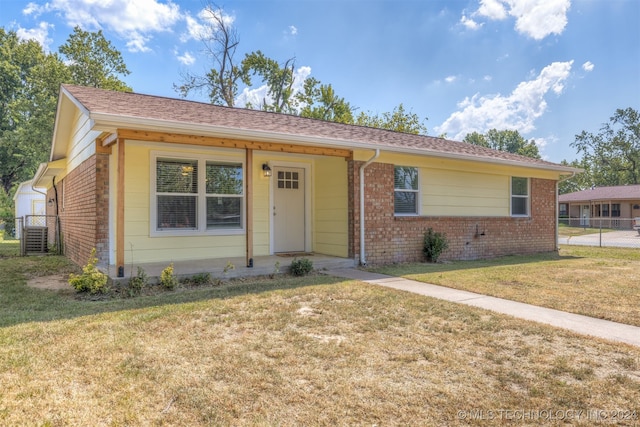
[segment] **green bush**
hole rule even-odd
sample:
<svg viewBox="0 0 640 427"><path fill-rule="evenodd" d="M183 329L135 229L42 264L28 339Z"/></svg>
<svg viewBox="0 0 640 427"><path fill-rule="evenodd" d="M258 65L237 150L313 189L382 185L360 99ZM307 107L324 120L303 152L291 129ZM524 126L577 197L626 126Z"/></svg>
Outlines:
<svg viewBox="0 0 640 427"><path fill-rule="evenodd" d="M88 292L91 294L104 293L108 290L107 287L108 276L97 269L96 264L97 264L96 249L93 248L87 263L83 268L82 273L78 275L74 274L70 274L69 279L69 284L79 292Z"/></svg>
<svg viewBox="0 0 640 427"><path fill-rule="evenodd" d="M164 269L161 273L160 280L160 284L164 287L169 290L173 290L178 284L178 280L175 275L174 270L173 263L172 263Z"/></svg>
<svg viewBox="0 0 640 427"><path fill-rule="evenodd" d="M290 269L291 274L295 276L303 276L309 274L313 269L313 265L312 261L307 258L303 258L299 259L294 259L291 264Z"/></svg>
<svg viewBox="0 0 640 427"><path fill-rule="evenodd" d="M136 295L140 294L142 290L148 283L148 276L142 267L137 266L137 275L131 278L128 283L129 291L130 295Z"/></svg>
<svg viewBox="0 0 640 427"><path fill-rule="evenodd" d="M424 243L423 252L425 256L427 261L436 263L442 252L448 248L448 242L445 233L435 232L430 226L424 235Z"/></svg>
<svg viewBox="0 0 640 427"><path fill-rule="evenodd" d="M202 285L206 285L212 283L212 281L211 274L207 272L202 272L204 273L200 273L196 274L189 278L182 281L184 282L199 286Z"/></svg>

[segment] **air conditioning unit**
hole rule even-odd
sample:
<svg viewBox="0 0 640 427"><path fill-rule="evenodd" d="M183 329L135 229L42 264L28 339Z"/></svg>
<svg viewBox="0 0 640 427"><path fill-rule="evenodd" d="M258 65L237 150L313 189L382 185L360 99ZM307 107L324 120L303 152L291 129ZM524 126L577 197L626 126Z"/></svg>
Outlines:
<svg viewBox="0 0 640 427"><path fill-rule="evenodd" d="M24 233L24 237L25 253L44 253L48 252L48 227L25 227L23 231Z"/></svg>

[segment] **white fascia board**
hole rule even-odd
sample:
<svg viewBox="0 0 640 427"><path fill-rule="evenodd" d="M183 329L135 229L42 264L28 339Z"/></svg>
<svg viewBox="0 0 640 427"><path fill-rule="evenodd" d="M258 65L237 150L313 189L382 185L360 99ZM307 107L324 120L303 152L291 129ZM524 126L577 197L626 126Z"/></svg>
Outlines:
<svg viewBox="0 0 640 427"><path fill-rule="evenodd" d="M560 165L548 165L529 163L524 163L504 159L483 157L424 149L418 149L406 147L383 146L374 144L342 139L289 134L270 131L261 131L202 124L193 124L154 119L147 119L98 113L92 113L91 117L95 120L95 129L107 132L115 132L119 128L125 128L129 126L134 129L142 129L152 131L164 131L174 133L189 134L266 142L294 143L300 145L328 146L332 148L376 150L391 152L451 159L490 163L500 165L521 167L558 172L565 174L579 173L584 170Z"/></svg>

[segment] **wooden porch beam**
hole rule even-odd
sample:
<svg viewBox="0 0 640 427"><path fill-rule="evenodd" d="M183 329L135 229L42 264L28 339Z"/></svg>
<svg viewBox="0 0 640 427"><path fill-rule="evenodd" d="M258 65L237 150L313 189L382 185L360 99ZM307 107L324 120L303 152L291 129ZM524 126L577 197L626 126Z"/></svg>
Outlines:
<svg viewBox="0 0 640 427"><path fill-rule="evenodd" d="M245 183L246 192L245 190L246 222L246 267L253 267L253 153L252 149L246 149L246 170Z"/></svg>
<svg viewBox="0 0 640 427"><path fill-rule="evenodd" d="M117 143L118 152L117 153L117 171L116 222L116 259L117 277L124 277L124 240L125 234L124 229L125 223L124 219L125 213L124 205L125 201L125 187L124 183L125 175L125 140L121 138L118 138Z"/></svg>
<svg viewBox="0 0 640 427"><path fill-rule="evenodd" d="M279 143L226 139L222 138L202 136L150 131L145 131L126 129L118 129L117 133L119 138L143 141L163 142L181 144L187 144L203 146L247 149L287 153L343 157L347 159L351 158L352 152L346 149L330 148Z"/></svg>

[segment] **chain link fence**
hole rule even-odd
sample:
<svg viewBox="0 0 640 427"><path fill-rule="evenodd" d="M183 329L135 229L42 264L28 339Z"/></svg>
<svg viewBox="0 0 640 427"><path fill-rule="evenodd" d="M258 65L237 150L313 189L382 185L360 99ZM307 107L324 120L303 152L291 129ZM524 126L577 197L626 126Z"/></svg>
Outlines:
<svg viewBox="0 0 640 427"><path fill-rule="evenodd" d="M61 246L59 218L54 215L28 215L16 219L16 236L20 242L20 249L21 255L42 254L60 254L62 250Z"/></svg>
<svg viewBox="0 0 640 427"><path fill-rule="evenodd" d="M588 218L561 218L559 221L559 244L607 247L640 248L640 218Z"/></svg>

